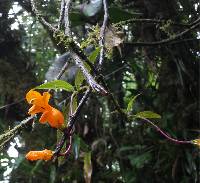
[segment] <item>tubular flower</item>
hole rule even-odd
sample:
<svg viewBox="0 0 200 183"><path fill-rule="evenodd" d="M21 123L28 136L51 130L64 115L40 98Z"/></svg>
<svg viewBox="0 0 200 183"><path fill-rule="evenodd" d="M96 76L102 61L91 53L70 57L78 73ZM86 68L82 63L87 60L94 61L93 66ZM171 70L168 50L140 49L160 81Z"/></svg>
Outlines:
<svg viewBox="0 0 200 183"><path fill-rule="evenodd" d="M30 90L26 95L26 99L28 103L34 105L29 109L28 114L33 115L38 113L42 113L42 115L40 119L38 120L42 123L44 123L48 122L51 127L57 128L61 128L64 123L64 118L62 113L58 110L49 105L48 103L51 96L48 92L44 92L42 96L39 92L32 90Z"/></svg>
<svg viewBox="0 0 200 183"><path fill-rule="evenodd" d="M46 150L38 151L31 151L26 154L26 159L31 161L40 160L44 160L48 161L46 160L51 160L51 159L53 155L53 151L45 149Z"/></svg>
<svg viewBox="0 0 200 183"><path fill-rule="evenodd" d="M64 118L61 112L58 110L52 107L51 108L51 109L44 112L39 120L41 123L45 123L47 121L51 127L57 128L61 128L64 122Z"/></svg>

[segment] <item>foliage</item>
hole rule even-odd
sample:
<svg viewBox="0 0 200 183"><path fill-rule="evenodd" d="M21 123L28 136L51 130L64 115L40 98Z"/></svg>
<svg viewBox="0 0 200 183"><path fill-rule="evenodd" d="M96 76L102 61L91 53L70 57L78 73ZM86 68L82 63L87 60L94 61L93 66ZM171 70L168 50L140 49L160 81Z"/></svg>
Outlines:
<svg viewBox="0 0 200 183"><path fill-rule="evenodd" d="M12 182L95 182L99 183L108 182L144 183L149 182L183 182L187 183L199 181L199 156L198 149L190 145L179 145L169 142L147 123L142 119L151 117L154 123L176 139L196 139L199 134L198 117L199 119L198 102L199 47L198 32L194 29L185 34L181 38L165 44L147 46L143 43L158 42L167 38L171 38L190 27L192 22L198 19L199 4L197 0L191 1L187 0L175 1L134 1L109 1L109 23L123 33L123 42L117 50L116 45L111 46L112 55L106 58L103 64L102 74L114 98L118 101L120 108L124 114L128 115L128 119L118 113L110 97L100 97L93 92L78 117L72 142L71 154L66 158L62 158L59 163L39 161L30 163L23 158L26 150L54 149L56 145L56 130L38 124L37 119L34 123L16 138L20 141L18 145L15 138L1 153L1 166L0 171L2 180L6 179L4 175L6 167L12 167L12 172L7 178ZM0 64L4 67L0 67L0 102L1 106L18 101L30 88L45 89L54 89L54 102L65 114L66 119L74 112L83 94L88 87L85 77L79 69L76 73L75 79L70 83L60 80L53 81L41 84L45 80L44 76L49 66L57 54L63 53L64 48L56 44L54 35L49 32L37 21L30 7L30 1L9 0L0 4L0 13L4 12L0 18ZM81 9L72 10L70 17L73 34L77 41L84 49L93 44L94 50L87 58L92 63L96 63L100 54L99 40L100 26L103 19L103 11L92 18L82 14ZM10 127L16 125L26 114L26 106L23 102L0 110L0 119L1 133ZM44 1L38 0L36 5L40 11L51 24L56 25L59 15L59 1ZM13 158L8 155L8 150L13 142L18 153L18 158ZM13 17L9 17L10 12L16 2L21 10ZM23 20L17 29L12 29L12 23ZM92 71L89 65L85 63L85 67L93 75ZM118 38L119 34L115 28L113 35ZM83 2L75 1L72 7ZM199 140L194 140L193 143L199 144ZM163 20L160 24L154 20ZM73 93L73 97L69 98L69 93ZM148 22L149 18L155 22Z"/></svg>

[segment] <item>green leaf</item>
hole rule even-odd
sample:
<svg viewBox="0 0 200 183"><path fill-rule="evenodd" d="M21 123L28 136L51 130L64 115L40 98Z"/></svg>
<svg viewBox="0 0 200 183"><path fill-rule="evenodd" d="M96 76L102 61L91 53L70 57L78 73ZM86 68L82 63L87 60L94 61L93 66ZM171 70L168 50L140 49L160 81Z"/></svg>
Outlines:
<svg viewBox="0 0 200 183"><path fill-rule="evenodd" d="M73 99L72 99L72 106L69 107L72 109L72 111L70 111L71 115L75 112L75 110L77 109L77 95L76 94L73 96ZM71 112L72 112L72 113Z"/></svg>
<svg viewBox="0 0 200 183"><path fill-rule="evenodd" d="M75 80L75 85L77 90L81 89L80 88L80 87L85 79L85 78L80 69L79 69L76 75Z"/></svg>
<svg viewBox="0 0 200 183"><path fill-rule="evenodd" d="M140 169L143 168L145 164L147 164L150 160L151 162L152 157L150 153L149 152L145 152L147 153L144 153L140 155L132 155L128 156L129 159L132 166L138 168L136 169Z"/></svg>
<svg viewBox="0 0 200 183"><path fill-rule="evenodd" d="M89 147L88 146L80 136L76 134L74 134L73 139L74 139L73 148L75 155L75 157L79 155L78 154L80 150L86 152L90 151L89 150Z"/></svg>
<svg viewBox="0 0 200 183"><path fill-rule="evenodd" d="M127 108L126 112L127 111L128 112L132 111L133 106L136 99L140 94L138 94L132 98L129 102Z"/></svg>
<svg viewBox="0 0 200 183"><path fill-rule="evenodd" d="M77 135L74 135L74 139L73 148L75 156L76 161L77 160L79 156L81 142L81 138Z"/></svg>
<svg viewBox="0 0 200 183"><path fill-rule="evenodd" d="M132 146L124 146L119 149L120 152L127 151L134 150L134 147Z"/></svg>
<svg viewBox="0 0 200 183"><path fill-rule="evenodd" d="M92 169L91 154L91 152L85 152L84 155L84 174L85 182L87 183L91 183Z"/></svg>
<svg viewBox="0 0 200 183"><path fill-rule="evenodd" d="M82 15L81 14L81 13L76 12L72 12L69 14L69 18L71 21L72 26L78 26L86 24L85 23L85 22Z"/></svg>
<svg viewBox="0 0 200 183"><path fill-rule="evenodd" d="M122 21L130 19L136 16L135 15L135 14L130 13L120 8L116 7L113 7L109 8L109 13L110 19L112 23L116 23Z"/></svg>
<svg viewBox="0 0 200 183"><path fill-rule="evenodd" d="M55 183L56 177L56 167L52 165L50 168L50 176L49 183Z"/></svg>
<svg viewBox="0 0 200 183"><path fill-rule="evenodd" d="M79 69L76 75L75 80L75 85L77 90L81 89L80 88L80 87L85 79L85 77L80 69ZM91 70L90 66L86 63L84 63L84 67L88 70L89 73Z"/></svg>
<svg viewBox="0 0 200 183"><path fill-rule="evenodd" d="M137 113L135 116L135 117L140 118L160 118L162 117L158 114L151 111L144 111Z"/></svg>
<svg viewBox="0 0 200 183"><path fill-rule="evenodd" d="M65 123L63 123L67 126L69 118L70 113L69 115L70 109L70 103L68 103L70 102L66 103L62 106L62 109L64 116L65 121L64 119Z"/></svg>
<svg viewBox="0 0 200 183"><path fill-rule="evenodd" d="M127 151L136 150L140 150L145 148L147 146L141 145L137 145L137 144L133 146L123 146L120 148L119 149L120 152Z"/></svg>
<svg viewBox="0 0 200 183"><path fill-rule="evenodd" d="M51 81L43 84L39 86L35 87L35 89L54 89L54 90L58 89L62 89L66 91L70 92L74 91L74 89L72 85L65 81L61 80L53 80L55 81Z"/></svg>
<svg viewBox="0 0 200 183"><path fill-rule="evenodd" d="M99 53L100 53L101 47L97 47L90 55L88 59L89 59L90 62L94 63Z"/></svg>

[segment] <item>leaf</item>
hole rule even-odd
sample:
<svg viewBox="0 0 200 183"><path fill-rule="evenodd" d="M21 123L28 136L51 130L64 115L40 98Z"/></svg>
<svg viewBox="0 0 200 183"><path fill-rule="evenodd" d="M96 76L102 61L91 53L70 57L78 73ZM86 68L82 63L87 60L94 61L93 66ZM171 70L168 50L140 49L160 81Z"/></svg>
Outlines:
<svg viewBox="0 0 200 183"><path fill-rule="evenodd" d="M50 168L50 178L49 183L55 183L56 177L56 167L52 165Z"/></svg>
<svg viewBox="0 0 200 183"><path fill-rule="evenodd" d="M101 48L102 47L97 47L90 55L88 59L89 59L90 62L94 63L96 59L100 52Z"/></svg>
<svg viewBox="0 0 200 183"><path fill-rule="evenodd" d="M79 156L80 149L81 141L80 137L78 135L74 135L74 139L73 148L75 156L76 161L77 160Z"/></svg>
<svg viewBox="0 0 200 183"><path fill-rule="evenodd" d="M148 152L142 154L140 155L132 155L128 156L129 159L132 166L137 167L135 168L139 169L143 168L145 164L147 164L150 160L151 162L152 157L150 153Z"/></svg>
<svg viewBox="0 0 200 183"><path fill-rule="evenodd" d="M80 148L84 151L89 151L89 147L81 137L80 138Z"/></svg>
<svg viewBox="0 0 200 183"><path fill-rule="evenodd" d="M81 13L76 12L72 12L69 14L69 18L71 21L72 26L78 26L86 24L85 23L85 22L82 15L81 14Z"/></svg>
<svg viewBox="0 0 200 183"><path fill-rule="evenodd" d="M71 111L70 112L71 115L74 113L77 108L77 96L76 93L73 97L72 102L72 106L70 106Z"/></svg>
<svg viewBox="0 0 200 183"><path fill-rule="evenodd" d="M135 117L140 118L160 118L162 117L158 114L151 111L144 111L137 113L135 116Z"/></svg>
<svg viewBox="0 0 200 183"><path fill-rule="evenodd" d="M120 148L119 151L120 152L127 151L134 150L134 147L132 146L124 146Z"/></svg>
<svg viewBox="0 0 200 183"><path fill-rule="evenodd" d="M136 150L140 150L145 148L145 146L143 145L137 145L137 144L133 146L123 146L120 148L119 149L120 152L127 151Z"/></svg>
<svg viewBox="0 0 200 183"><path fill-rule="evenodd" d="M80 87L85 79L85 77L80 69L79 69L76 75L75 80L75 85L77 90L81 89L80 88ZM88 70L89 73L91 70L90 66L86 63L84 63L84 67Z"/></svg>
<svg viewBox="0 0 200 183"><path fill-rule="evenodd" d="M134 17L135 17L136 13L130 13L120 8L116 7L112 7L110 8L109 9L109 16L112 23L116 23L122 21L130 19Z"/></svg>
<svg viewBox="0 0 200 183"><path fill-rule="evenodd" d="M81 89L80 88L80 87L85 79L84 75L83 74L80 69L79 69L76 75L75 80L75 85L77 90Z"/></svg>
<svg viewBox="0 0 200 183"><path fill-rule="evenodd" d="M140 94L138 94L132 98L129 102L127 108L126 112L127 111L128 112L132 111L132 110L135 100Z"/></svg>
<svg viewBox="0 0 200 183"><path fill-rule="evenodd" d="M84 174L85 182L87 183L91 183L92 169L91 154L91 152L85 152L84 155Z"/></svg>
<svg viewBox="0 0 200 183"><path fill-rule="evenodd" d="M69 83L65 81L61 80L53 80L55 81L51 81L43 84L39 86L35 87L35 89L54 89L54 90L58 89L62 89L66 91L70 92L74 91L74 87Z"/></svg>
<svg viewBox="0 0 200 183"><path fill-rule="evenodd" d="M69 117L70 105L70 103L66 103L62 106L62 110L64 115L65 123L65 125L67 125Z"/></svg>

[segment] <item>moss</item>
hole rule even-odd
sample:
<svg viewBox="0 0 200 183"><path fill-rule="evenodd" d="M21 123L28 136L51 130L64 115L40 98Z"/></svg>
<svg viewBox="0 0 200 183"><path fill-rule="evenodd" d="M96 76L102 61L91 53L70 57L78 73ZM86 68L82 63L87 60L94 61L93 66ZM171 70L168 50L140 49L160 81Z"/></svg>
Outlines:
<svg viewBox="0 0 200 183"><path fill-rule="evenodd" d="M54 37L57 42L57 45L62 45L67 49L71 47L74 42L72 38L70 38L64 34L64 33L60 31L56 31L55 33L54 31Z"/></svg>
<svg viewBox="0 0 200 183"><path fill-rule="evenodd" d="M91 30L91 32L89 32L88 37L87 39L81 42L81 49L83 49L91 45L95 45L93 46L98 47L99 37L100 32L100 28L98 24L97 25L92 27Z"/></svg>

